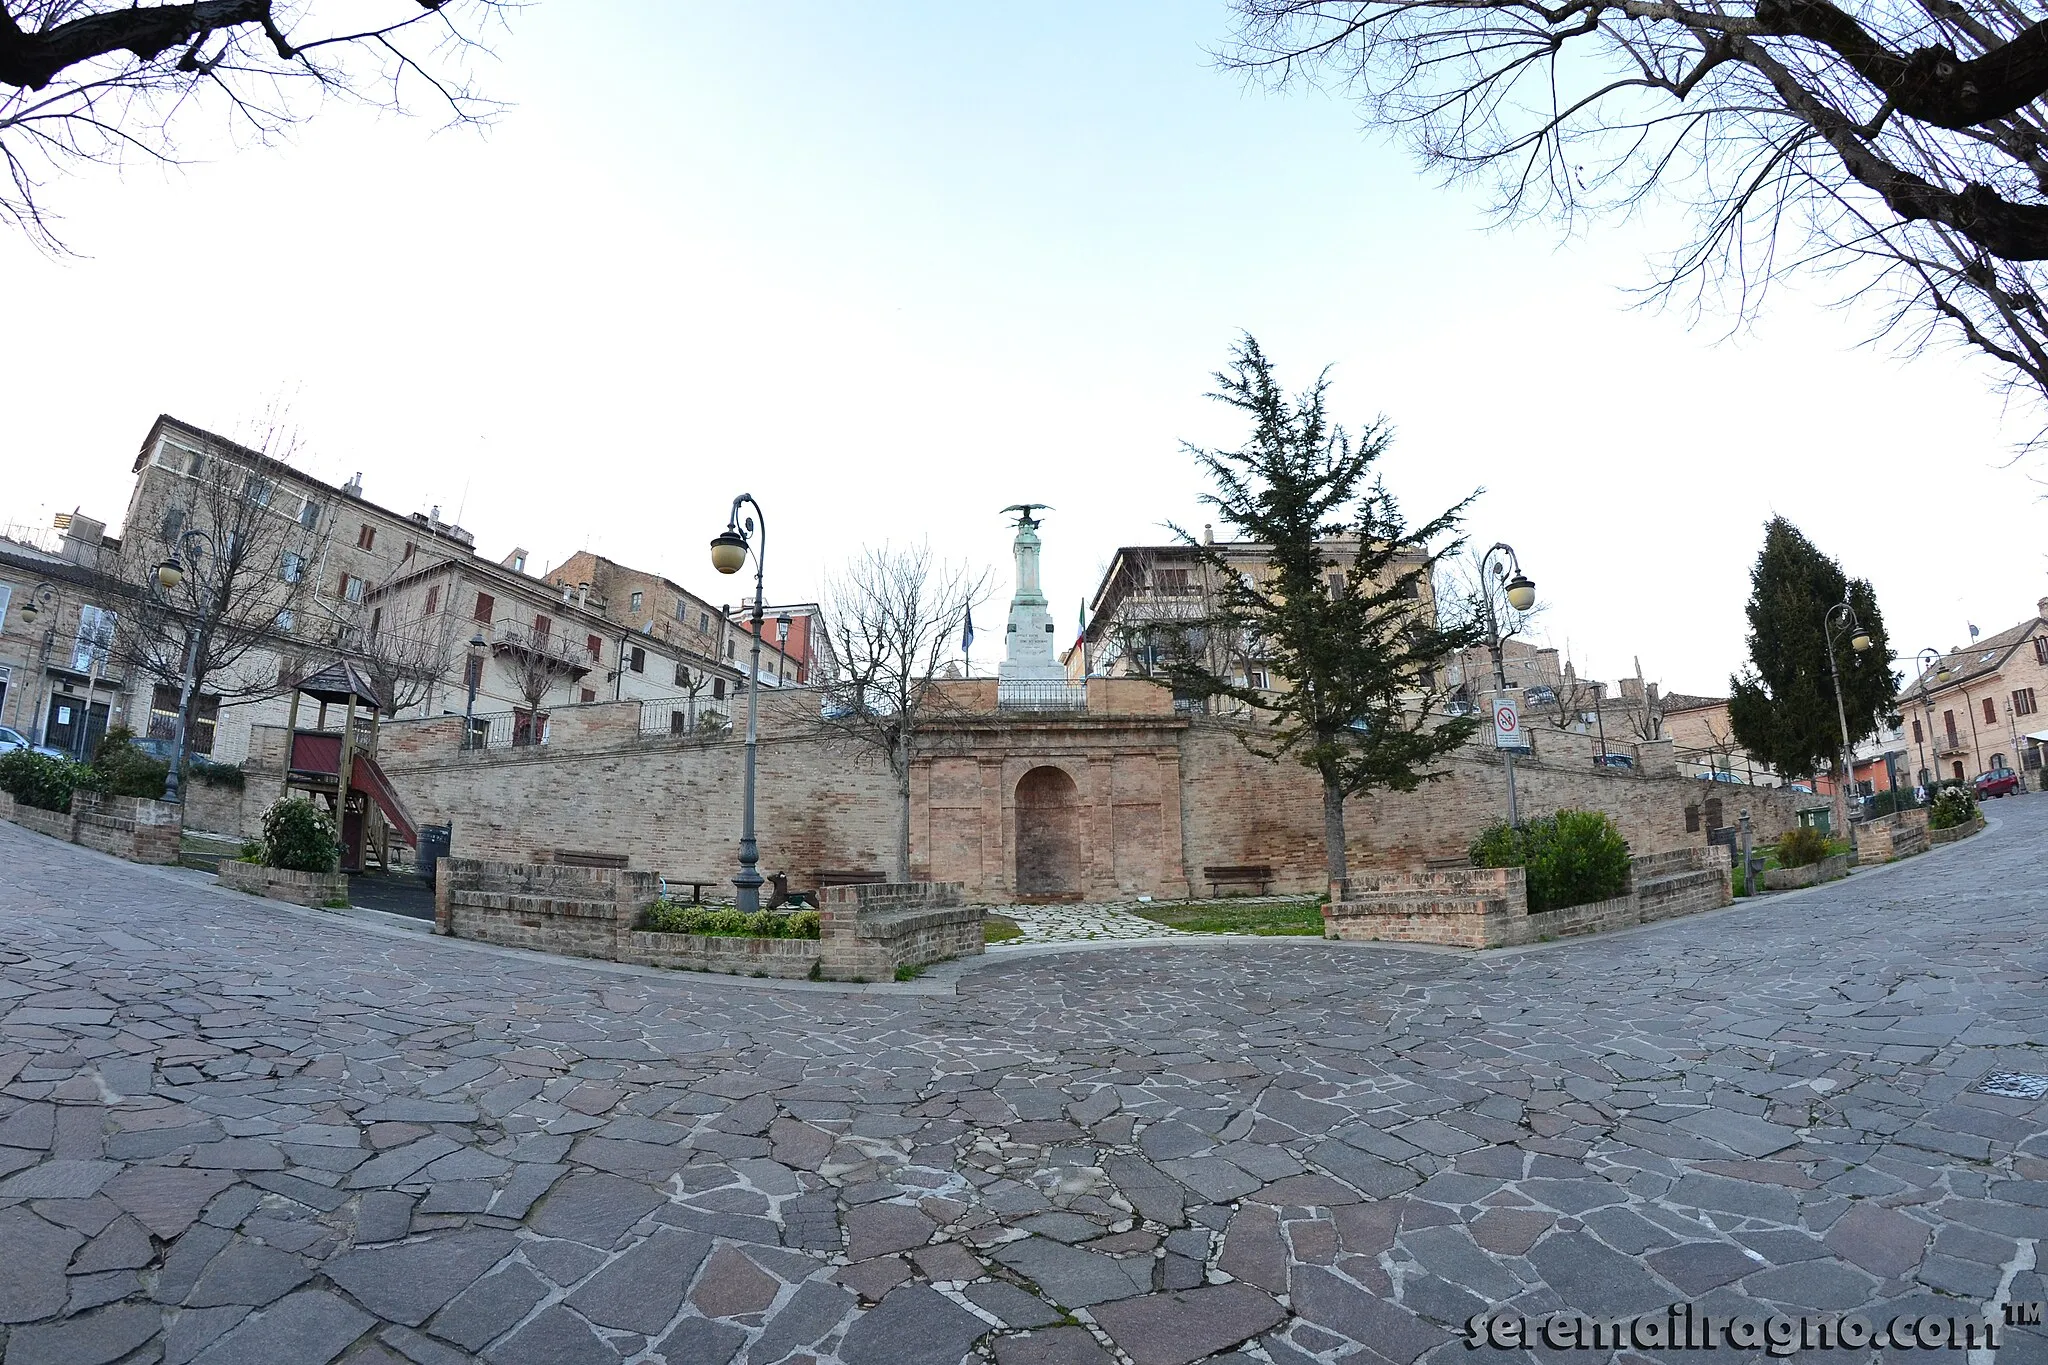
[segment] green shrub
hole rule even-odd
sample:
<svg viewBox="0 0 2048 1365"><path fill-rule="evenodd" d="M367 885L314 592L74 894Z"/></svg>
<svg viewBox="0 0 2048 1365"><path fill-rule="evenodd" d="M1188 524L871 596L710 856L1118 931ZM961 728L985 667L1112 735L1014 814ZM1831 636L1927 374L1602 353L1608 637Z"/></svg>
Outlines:
<svg viewBox="0 0 2048 1365"><path fill-rule="evenodd" d="M36 753L27 749L17 749L0 756L0 788L24 805L61 813L69 812L73 790L99 791L104 786L100 775L88 765Z"/></svg>
<svg viewBox="0 0 2048 1365"><path fill-rule="evenodd" d="M246 840L241 844L238 856L236 860L243 863L261 865L264 861L265 852L263 843L258 840Z"/></svg>
<svg viewBox="0 0 2048 1365"><path fill-rule="evenodd" d="M1828 839L1818 828L1802 826L1786 832L1778 841L1776 853L1779 866L1787 869L1816 864L1828 855Z"/></svg>
<svg viewBox="0 0 2048 1365"><path fill-rule="evenodd" d="M819 938L819 918L816 911L802 911L784 916L764 909L749 915L728 907L691 906L663 900L650 907L643 920L643 928L656 932L708 935L808 939Z"/></svg>
<svg viewBox="0 0 2048 1365"><path fill-rule="evenodd" d="M1930 806L1929 823L1930 829L1938 830L1962 826L1972 821L1978 815L1978 805L1973 793L1967 789L1959 786L1945 786L1936 793Z"/></svg>
<svg viewBox="0 0 2048 1365"><path fill-rule="evenodd" d="M309 800L288 798L274 803L263 816L264 864L274 868L319 873L333 873L339 865L340 849L333 822L327 813Z"/></svg>
<svg viewBox="0 0 2048 1365"><path fill-rule="evenodd" d="M1902 810L1912 809L1917 806L1911 787L1876 792L1864 804L1865 814L1874 817L1886 816Z"/></svg>
<svg viewBox="0 0 2048 1365"><path fill-rule="evenodd" d="M162 799L170 766L167 762L154 758L134 745L132 732L128 728L116 726L108 731L96 749L92 765L101 780L103 790L111 795Z"/></svg>
<svg viewBox="0 0 2048 1365"><path fill-rule="evenodd" d="M246 788L246 772L240 764L219 764L195 757L190 762L191 775L211 786L223 787L238 791Z"/></svg>
<svg viewBox="0 0 2048 1365"><path fill-rule="evenodd" d="M1629 847L1605 813L1567 810L1513 827L1498 824L1480 833L1468 850L1475 867L1524 866L1529 909L1542 912L1596 902L1620 895L1627 887L1630 868Z"/></svg>

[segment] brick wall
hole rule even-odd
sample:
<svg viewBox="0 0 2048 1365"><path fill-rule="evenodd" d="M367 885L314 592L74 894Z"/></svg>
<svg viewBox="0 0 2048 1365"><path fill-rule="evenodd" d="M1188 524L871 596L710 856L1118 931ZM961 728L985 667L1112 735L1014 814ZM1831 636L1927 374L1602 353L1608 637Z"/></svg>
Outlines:
<svg viewBox="0 0 2048 1365"><path fill-rule="evenodd" d="M1703 911L1729 904L1732 894L1726 850L1717 848L1673 850L1633 861L1627 890L1619 897L1532 915L1527 908L1525 874L1521 868L1366 873L1354 876L1324 910L1326 937L1350 940L1425 942L1472 948L1507 946L1609 930Z"/></svg>
<svg viewBox="0 0 2048 1365"><path fill-rule="evenodd" d="M53 812L16 802L10 797L0 796L6 805L0 807L0 815L18 825L67 842L73 841L74 817L67 812Z"/></svg>
<svg viewBox="0 0 2048 1365"><path fill-rule="evenodd" d="M640 965L670 969L799 980L810 976L820 959L820 941L800 939L776 939L731 935L691 935L633 930L622 937L621 960Z"/></svg>
<svg viewBox="0 0 2048 1365"><path fill-rule="evenodd" d="M924 882L901 884L874 884L830 888L821 895L820 974L828 980L883 981L892 980L899 968L984 952L984 910L966 903L965 888L959 883Z"/></svg>
<svg viewBox="0 0 2048 1365"><path fill-rule="evenodd" d="M442 859L437 868L436 932L453 936L568 955L619 960L635 924L657 897L657 879L651 873L550 864L516 863L465 857Z"/></svg>
<svg viewBox="0 0 2048 1365"><path fill-rule="evenodd" d="M336 901L346 902L348 898L348 881L345 873L317 873L269 867L227 859L219 864L216 873L216 884L251 894L316 908L325 907Z"/></svg>
<svg viewBox="0 0 2048 1365"><path fill-rule="evenodd" d="M1878 864L1924 852L1930 847L1927 813L1925 809L1912 809L1864 821L1852 822L1851 829L1858 860L1862 864Z"/></svg>
<svg viewBox="0 0 2048 1365"><path fill-rule="evenodd" d="M72 795L73 842L134 862L165 865L179 861L183 811L179 805L145 798L109 796L79 790Z"/></svg>

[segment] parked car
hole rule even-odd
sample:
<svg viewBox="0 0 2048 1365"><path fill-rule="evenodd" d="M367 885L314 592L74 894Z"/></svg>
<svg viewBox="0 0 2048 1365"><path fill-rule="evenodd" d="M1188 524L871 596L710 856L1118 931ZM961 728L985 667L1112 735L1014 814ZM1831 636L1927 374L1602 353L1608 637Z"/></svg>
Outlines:
<svg viewBox="0 0 2048 1365"><path fill-rule="evenodd" d="M2019 786L2019 775L2009 767L1998 767L1977 775L1974 786L1979 799L1990 797L2003 797L2016 791Z"/></svg>
<svg viewBox="0 0 2048 1365"><path fill-rule="evenodd" d="M170 762L175 752L175 745L170 739L150 736L138 736L130 739L132 747L154 759L165 762Z"/></svg>
<svg viewBox="0 0 2048 1365"><path fill-rule="evenodd" d="M1741 780L1735 777L1732 773L1718 770L1711 770L1697 775L1699 780L1721 783L1739 784Z"/></svg>
<svg viewBox="0 0 2048 1365"><path fill-rule="evenodd" d="M1634 756L1618 753L1593 755L1592 763L1596 766L1602 766L1613 769L1632 770L1635 766Z"/></svg>
<svg viewBox="0 0 2048 1365"><path fill-rule="evenodd" d="M48 757L61 758L70 757L64 751L50 746L35 744L25 736L10 727L0 726L0 754L19 749L25 749Z"/></svg>

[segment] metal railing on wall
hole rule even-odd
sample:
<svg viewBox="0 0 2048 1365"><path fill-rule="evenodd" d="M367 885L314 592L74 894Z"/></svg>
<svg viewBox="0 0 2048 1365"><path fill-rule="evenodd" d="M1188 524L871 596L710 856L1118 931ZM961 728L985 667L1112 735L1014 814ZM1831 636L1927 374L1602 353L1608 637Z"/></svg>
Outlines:
<svg viewBox="0 0 2048 1365"><path fill-rule="evenodd" d="M1025 680L999 681L997 704L999 710L1058 712L1084 711L1088 708L1086 684L1054 681Z"/></svg>
<svg viewBox="0 0 2048 1365"><path fill-rule="evenodd" d="M547 743L547 713L542 712L537 719L524 711L475 715L471 720L469 734L462 747L469 749L501 749L525 747Z"/></svg>
<svg viewBox="0 0 2048 1365"><path fill-rule="evenodd" d="M644 737L668 735L679 737L696 734L724 734L730 731L730 722L723 708L699 698L694 703L687 698L661 698L640 701L639 732Z"/></svg>

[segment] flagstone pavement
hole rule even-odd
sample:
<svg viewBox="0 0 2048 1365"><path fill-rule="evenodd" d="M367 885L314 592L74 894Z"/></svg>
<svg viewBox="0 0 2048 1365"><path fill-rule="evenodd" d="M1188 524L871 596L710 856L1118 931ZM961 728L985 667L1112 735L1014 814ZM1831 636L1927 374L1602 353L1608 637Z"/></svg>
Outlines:
<svg viewBox="0 0 2048 1365"><path fill-rule="evenodd" d="M2037 1253L2048 1224L2048 1104L1971 1090L1990 1071L2048 1072L2048 907L2039 875L2048 797L2002 800L1986 834L1848 882L1618 936L1477 956L1295 942L1111 945L988 956L944 991L775 989L758 982L637 974L472 947L218 892L198 873L137 868L0 823L0 1319L5 1365L321 1365L325 1362L953 1365L1151 1365L1526 1360L1522 1351L1467 1351L1461 1325L1485 1307L1617 1317L1691 1301L1709 1312L1978 1312L1987 1301L2048 1299ZM2000 1365L2048 1361L2039 1332L2013 1331Z"/></svg>

